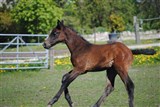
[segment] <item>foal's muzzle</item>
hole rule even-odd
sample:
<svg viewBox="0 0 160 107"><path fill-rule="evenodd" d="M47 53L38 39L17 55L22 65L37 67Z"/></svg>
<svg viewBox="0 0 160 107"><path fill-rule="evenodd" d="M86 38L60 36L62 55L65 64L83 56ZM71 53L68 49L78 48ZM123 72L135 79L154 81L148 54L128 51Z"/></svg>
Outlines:
<svg viewBox="0 0 160 107"><path fill-rule="evenodd" d="M42 44L45 49L49 49L50 48L50 44L49 47L45 42Z"/></svg>

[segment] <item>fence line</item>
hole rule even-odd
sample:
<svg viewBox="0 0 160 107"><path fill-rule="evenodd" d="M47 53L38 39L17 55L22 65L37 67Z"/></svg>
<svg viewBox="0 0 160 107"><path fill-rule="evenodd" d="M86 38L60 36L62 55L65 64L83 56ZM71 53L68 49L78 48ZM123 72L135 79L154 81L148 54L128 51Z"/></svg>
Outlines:
<svg viewBox="0 0 160 107"><path fill-rule="evenodd" d="M83 35L87 40L92 41L108 41L109 39L109 35L108 37L109 33L110 32L105 32L101 33L97 33L88 35ZM146 32L141 31L139 32L140 38L141 40L148 39L160 39L160 30L159 32L155 30L151 30L153 31L144 31ZM135 33L133 32L127 31L123 31L125 32L117 33L119 36L119 38L121 41L126 40L135 40L136 38L135 37Z"/></svg>
<svg viewBox="0 0 160 107"><path fill-rule="evenodd" d="M38 51L36 51L29 46L41 46L42 48L42 43L28 43L24 41L22 37L35 37L39 38L41 37L45 37L48 35L30 34L0 34L0 36L6 37L8 36L12 36L13 38L10 42L4 43L0 43L0 46L3 48L0 48L0 70L4 70L19 69L29 69L44 68L48 68L49 58L49 54L48 50ZM10 51L8 50L7 49L12 46L16 46L16 49L14 53L10 48ZM25 46L26 47L25 51L21 51L20 49ZM9 66L6 66L7 65Z"/></svg>
<svg viewBox="0 0 160 107"><path fill-rule="evenodd" d="M136 49L145 48L157 46L160 46L160 43L155 43L151 44L143 44L139 45L141 44L137 45L127 46L131 49Z"/></svg>
<svg viewBox="0 0 160 107"><path fill-rule="evenodd" d="M29 46L41 46L43 49L42 45L43 44L38 42L36 43L27 43L21 38L25 36L32 37L45 37L48 35L44 35L22 34L0 34L0 36L12 36L14 37L10 42L6 43L0 43L0 70L4 70L19 69L30 69L43 68L47 68L50 66L51 71L52 71L54 70L53 66L54 58L65 57L67 56L60 55L58 56L54 56L54 49L51 49L50 52L48 50L40 51L36 51ZM135 39L135 34L130 32L124 32L120 34L120 39L125 40L131 39ZM96 36L96 41L105 41L109 40L107 31L104 33L97 33ZM151 33L151 36L145 36L141 36L141 39L150 39L150 37L153 39L156 38L160 39L160 32L156 34L154 30L155 35L152 35L151 32L145 32L142 34L146 34L150 35ZM160 46L160 43L155 43L157 44L136 45L132 46L127 46L131 49L138 48L144 48L152 46ZM90 41L94 40L94 36L92 35L88 35L84 37ZM11 49L11 51L6 50L11 46L16 46L16 50L14 53ZM22 51L20 51L21 46L25 46L28 50ZM15 65L7 67L4 65ZM25 66L25 64L29 64L31 66ZM128 34L129 34L129 36L125 36ZM50 65L49 62L49 58L50 60Z"/></svg>

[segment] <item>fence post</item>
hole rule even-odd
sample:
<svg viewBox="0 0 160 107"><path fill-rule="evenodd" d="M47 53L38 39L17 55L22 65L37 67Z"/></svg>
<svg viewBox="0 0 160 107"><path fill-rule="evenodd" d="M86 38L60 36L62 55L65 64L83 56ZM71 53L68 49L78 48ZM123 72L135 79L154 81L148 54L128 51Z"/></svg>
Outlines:
<svg viewBox="0 0 160 107"><path fill-rule="evenodd" d="M96 30L97 29L93 28L94 40L94 45L96 42Z"/></svg>
<svg viewBox="0 0 160 107"><path fill-rule="evenodd" d="M49 51L49 55L50 67L50 71L54 71L54 64L53 66L54 62L54 48L51 48Z"/></svg>
<svg viewBox="0 0 160 107"><path fill-rule="evenodd" d="M18 69L19 65L19 35L17 35L17 39L16 50L17 54L16 55L16 61L17 65L16 63L16 69Z"/></svg>
<svg viewBox="0 0 160 107"><path fill-rule="evenodd" d="M134 15L133 19L134 23L133 21L135 34L136 42L138 44L140 44L140 40L139 29L139 24L137 20L138 20L136 15L135 17Z"/></svg>

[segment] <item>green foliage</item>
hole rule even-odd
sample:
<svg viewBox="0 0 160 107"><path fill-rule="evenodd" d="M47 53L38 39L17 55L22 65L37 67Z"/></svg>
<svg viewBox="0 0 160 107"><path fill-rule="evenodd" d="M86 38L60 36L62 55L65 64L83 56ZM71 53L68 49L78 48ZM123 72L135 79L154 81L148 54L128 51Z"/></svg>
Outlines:
<svg viewBox="0 0 160 107"><path fill-rule="evenodd" d="M117 31L130 30L130 31L134 29L133 26L133 16L136 16L135 15L139 18L146 19L150 18L159 17L160 13L160 5L159 0L154 0L146 1L148 0L143 0L143 2L137 2L134 0L44 0L11 0L9 1L7 0L7 3L4 3L3 8L0 7L0 10L9 12L10 9L12 10L11 13L16 23L14 28L16 28L16 33L48 33L49 30L54 26L55 26L57 19L63 19L66 25L68 25L72 27L82 34L92 33L93 29L102 28L103 31L110 31L111 27L116 26L118 26ZM147 30L150 29L159 29L160 24L160 20L154 20L152 21L144 21L143 26L143 28ZM9 33L15 31L15 29L7 30L7 34L9 31ZM1 21L1 26L2 26L4 22ZM113 17L114 15L114 18L110 18Z"/></svg>
<svg viewBox="0 0 160 107"><path fill-rule="evenodd" d="M57 19L61 19L63 13L62 9L58 8L52 0L20 0L17 5L13 8L12 13L13 18L16 22L20 24L21 27L25 27L23 29L28 31L24 31L22 32L29 33L48 33L49 30L54 26L55 26Z"/></svg>
<svg viewBox="0 0 160 107"><path fill-rule="evenodd" d="M156 18L160 17L160 1L158 0L144 0L144 1L138 4L137 5L137 10L138 18L145 19L149 19ZM160 29L160 19L155 20L145 21L144 20L142 27L143 25L144 30L155 29Z"/></svg>
<svg viewBox="0 0 160 107"><path fill-rule="evenodd" d="M78 28L78 32L79 30L81 32L78 26L82 29L83 29L83 33L91 33L93 32L92 29L101 27L102 28L106 28L104 29L110 31L111 26L115 26L115 24L119 26L118 29L120 31L126 30L125 28L125 26L127 26L126 28L130 28L131 29L133 22L132 23L133 17L133 15L135 12L134 4L132 0L127 1L123 1L119 0L118 1L102 0L91 0L93 1L87 0L74 0L74 2L71 0L70 1L70 6L64 5L69 3L62 0L64 4L63 6L66 6L65 9L63 18L69 22L74 28ZM117 20L118 18L118 23L116 20L116 23L113 23L113 20L110 20L110 16L112 16L111 12L112 13L114 13L116 17ZM57 4L62 4L62 2L58 2L57 0ZM68 21L69 20L71 21Z"/></svg>
<svg viewBox="0 0 160 107"><path fill-rule="evenodd" d="M114 13L113 12L110 16L110 20L111 24L109 27L109 28L112 33L112 29L114 31L120 32L125 30L124 22L121 16L119 16Z"/></svg>
<svg viewBox="0 0 160 107"><path fill-rule="evenodd" d="M10 15L9 12L0 12L0 32L5 32L7 29L8 31L8 29L12 24L12 20Z"/></svg>
<svg viewBox="0 0 160 107"><path fill-rule="evenodd" d="M132 0L119 0L115 1L109 1L109 8L108 12L109 11L107 28L110 32L111 30L111 28L119 32L126 30L133 30L132 25L133 27L133 17L135 13L136 8L135 7L135 2Z"/></svg>
<svg viewBox="0 0 160 107"><path fill-rule="evenodd" d="M77 2L70 0L69 1L63 4L63 8L64 14L63 19L65 23L65 24L78 30L80 30L80 26L76 26L79 25L80 25L80 21L78 17L76 16L78 16L78 12L76 11L77 7L75 3Z"/></svg>
<svg viewBox="0 0 160 107"><path fill-rule="evenodd" d="M87 33L94 32L90 29L93 29L101 27L105 27L105 28L107 27L107 23L106 23L108 19L109 10L108 8L109 6L107 1L105 0L93 0L92 2L88 0L84 1L77 1L76 3L78 15L78 19L79 18L81 23L80 24L83 29L85 29L86 34Z"/></svg>

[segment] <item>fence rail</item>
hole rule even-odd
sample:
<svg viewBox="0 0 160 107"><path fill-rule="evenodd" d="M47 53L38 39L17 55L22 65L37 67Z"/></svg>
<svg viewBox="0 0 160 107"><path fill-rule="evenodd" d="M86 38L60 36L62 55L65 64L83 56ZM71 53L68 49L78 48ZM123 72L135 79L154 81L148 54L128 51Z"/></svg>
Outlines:
<svg viewBox="0 0 160 107"><path fill-rule="evenodd" d="M87 40L92 41L108 41L109 39L109 35L108 37L109 33L110 32L105 32L101 33L96 33L88 35L83 35ZM144 31L139 32L140 38L140 40L155 39L159 39L160 37L160 30L154 30L152 31L146 31L142 32ZM119 35L119 39L122 41L127 40L136 40L135 33L133 32L127 31L123 31L125 32L117 33Z"/></svg>
<svg viewBox="0 0 160 107"><path fill-rule="evenodd" d="M9 42L5 43L0 43L0 70L4 70L21 69L29 69L44 68L48 68L49 62L48 60L49 54L48 50L42 49L44 50L38 51L37 51L30 46L33 46L42 47L42 43L36 42L38 43L28 43L23 40L23 37L35 37L40 38L45 37L48 35L30 34L0 34L0 36L5 37L9 36L14 38ZM13 46L17 48L15 49L17 50L7 49ZM21 48L23 47L27 48L26 49L22 51Z"/></svg>

